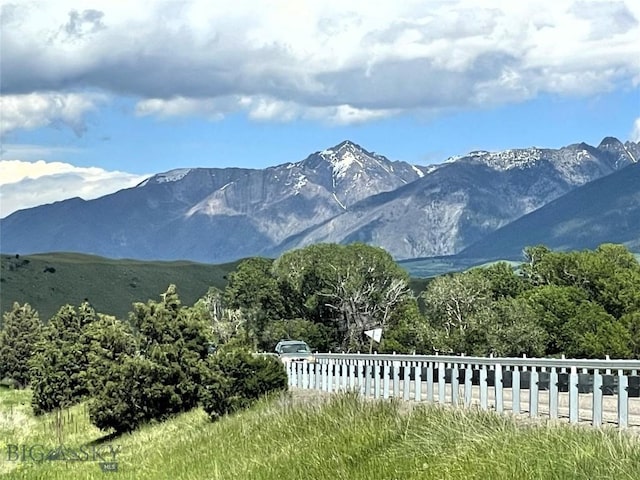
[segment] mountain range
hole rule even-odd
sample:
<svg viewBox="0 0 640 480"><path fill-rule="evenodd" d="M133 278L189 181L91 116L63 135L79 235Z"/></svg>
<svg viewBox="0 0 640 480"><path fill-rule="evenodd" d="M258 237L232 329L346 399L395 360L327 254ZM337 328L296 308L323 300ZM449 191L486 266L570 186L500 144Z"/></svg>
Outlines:
<svg viewBox="0 0 640 480"><path fill-rule="evenodd" d="M616 185L632 177L624 172L637 172L640 144L606 137L596 148L581 142L558 149L539 148L515 149L498 152L475 151L437 165L421 166L391 160L348 141L308 156L303 160L262 169L228 168L198 168L180 169L154 175L137 186L93 200L72 199L18 211L0 220L0 245L4 253L79 252L108 257L163 260L185 259L218 264L254 255L275 256L287 250L321 242L364 242L381 246L398 259L457 254L474 255L489 248L481 242L498 245L491 235L506 235L500 248L505 252L520 249L522 241L541 239L534 243L547 243L542 226L527 227L530 218L549 226L546 231L558 233L552 225L563 221L565 236L555 235L561 247L573 246L581 227L572 230L570 225L603 225L598 216L606 213L588 205L604 204L603 197L610 195L609 205L623 221L638 203L633 181L628 180L624 189ZM638 227L630 224L625 237L638 244ZM603 226L599 238L614 242L616 233ZM582 223L570 222L580 214L586 216ZM522 233L532 228L533 234Z"/></svg>

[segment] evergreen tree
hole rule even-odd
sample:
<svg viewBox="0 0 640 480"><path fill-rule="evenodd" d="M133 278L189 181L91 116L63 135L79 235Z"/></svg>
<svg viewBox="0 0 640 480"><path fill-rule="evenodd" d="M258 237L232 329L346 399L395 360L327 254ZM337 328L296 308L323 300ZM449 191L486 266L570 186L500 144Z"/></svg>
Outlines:
<svg viewBox="0 0 640 480"><path fill-rule="evenodd" d="M86 331L85 336L88 342L89 352L88 356L89 364L87 375L88 388L90 396L95 397L101 394L109 380L109 371L113 365L122 362L126 357L135 355L137 351L137 340L129 324L107 315L99 315L98 320L89 325Z"/></svg>
<svg viewBox="0 0 640 480"><path fill-rule="evenodd" d="M153 420L163 420L174 414L189 410L198 404L211 338L211 329L201 309L182 307L175 285L171 285L163 295L160 302L135 303L129 319L136 336L137 353L131 354L132 345L129 341L129 334L124 327L115 327L110 342L121 346L119 356L102 365L108 365L100 375L103 379L100 383L102 388L98 390L90 405L90 416L94 424L100 428L121 431L133 430L143 423Z"/></svg>
<svg viewBox="0 0 640 480"><path fill-rule="evenodd" d="M21 387L25 387L30 383L29 362L35 352L36 347L42 336L42 326L37 312L26 302L23 306L16 302L11 310L4 313L2 330L0 330L0 379L7 379Z"/></svg>
<svg viewBox="0 0 640 480"><path fill-rule="evenodd" d="M88 302L84 302L76 309L70 305L63 306L45 328L42 341L38 343L35 354L32 358L30 363L33 392L32 405L36 415L57 409L67 407L84 399L88 394L87 370L89 366L89 340L86 334L86 330L98 317L95 311Z"/></svg>

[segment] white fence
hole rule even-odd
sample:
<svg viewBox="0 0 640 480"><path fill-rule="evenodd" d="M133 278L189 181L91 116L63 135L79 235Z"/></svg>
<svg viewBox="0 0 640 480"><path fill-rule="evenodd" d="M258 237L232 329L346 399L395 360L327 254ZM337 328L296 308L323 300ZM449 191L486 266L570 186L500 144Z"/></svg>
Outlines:
<svg viewBox="0 0 640 480"><path fill-rule="evenodd" d="M354 390L367 397L384 398L396 397L409 401L423 401L469 407L477 404L481 409L518 414L528 414L532 417L567 418L570 423L588 422L595 426L614 424L619 427L640 426L640 360L597 360L518 358L488 358L482 357L357 354L328 354L314 354L314 362L303 361L286 363L290 387L327 391Z"/></svg>

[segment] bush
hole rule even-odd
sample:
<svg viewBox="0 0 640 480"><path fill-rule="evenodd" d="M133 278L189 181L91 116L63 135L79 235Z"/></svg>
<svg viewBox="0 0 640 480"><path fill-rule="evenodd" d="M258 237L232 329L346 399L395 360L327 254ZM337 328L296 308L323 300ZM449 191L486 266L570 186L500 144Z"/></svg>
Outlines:
<svg viewBox="0 0 640 480"><path fill-rule="evenodd" d="M209 327L205 319L195 310L182 306L174 285L170 285L161 302L136 303L130 317L133 331L126 325L114 319L108 319L89 331L92 348L90 358L92 363L88 373L88 378L93 398L90 404L90 416L92 423L102 430L112 429L119 433L133 430L145 423L152 421L162 421L178 413L190 410L198 405L203 375L207 371L206 364L211 342Z"/></svg>
<svg viewBox="0 0 640 480"><path fill-rule="evenodd" d="M205 374L205 382L201 390L201 402L204 409L211 419L215 420L220 417L248 407L261 397L273 392L287 390L288 379L283 363L277 358L252 354L248 350L223 348L208 359L208 370Z"/></svg>
<svg viewBox="0 0 640 480"><path fill-rule="evenodd" d="M169 417L167 405L173 394L171 385L166 386L167 376L159 365L139 355L131 356L126 355L121 358L120 363L114 363L107 373L102 391L89 401L89 416L92 423L102 430L114 429L117 433L129 432L152 420L163 420Z"/></svg>

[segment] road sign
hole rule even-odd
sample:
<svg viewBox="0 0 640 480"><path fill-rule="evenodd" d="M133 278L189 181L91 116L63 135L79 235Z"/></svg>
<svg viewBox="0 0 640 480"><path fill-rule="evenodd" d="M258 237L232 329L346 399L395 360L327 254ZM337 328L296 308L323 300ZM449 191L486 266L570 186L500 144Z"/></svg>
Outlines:
<svg viewBox="0 0 640 480"><path fill-rule="evenodd" d="M364 332L368 337L375 341L379 343L381 339L382 332L382 328L375 328L377 329L368 330Z"/></svg>

